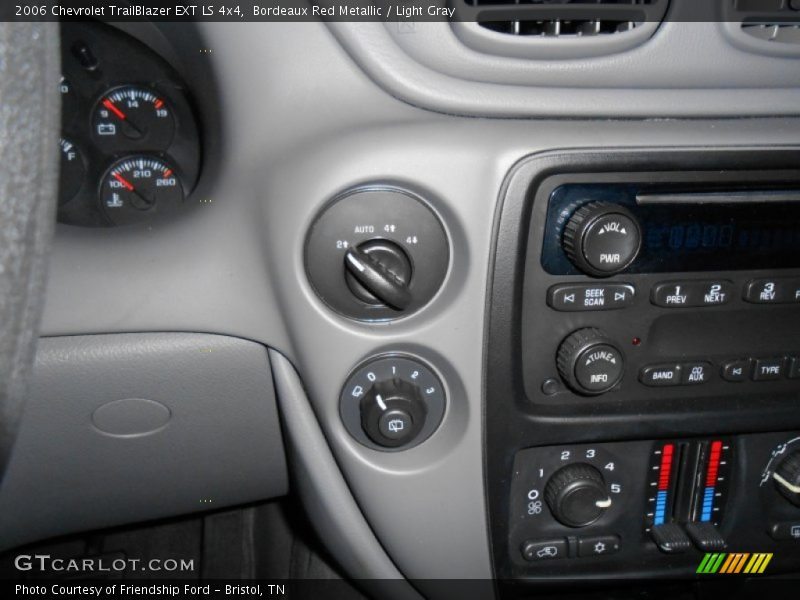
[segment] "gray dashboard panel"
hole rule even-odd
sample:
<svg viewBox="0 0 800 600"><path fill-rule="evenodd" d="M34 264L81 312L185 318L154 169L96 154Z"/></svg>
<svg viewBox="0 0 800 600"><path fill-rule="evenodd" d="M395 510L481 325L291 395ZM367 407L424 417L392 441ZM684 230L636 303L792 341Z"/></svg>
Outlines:
<svg viewBox="0 0 800 600"><path fill-rule="evenodd" d="M229 506L285 494L288 487L284 453L267 352L261 344L215 335L154 333L53 338L40 340L22 426L0 494L0 549L49 536Z"/></svg>
<svg viewBox="0 0 800 600"><path fill-rule="evenodd" d="M202 192L213 199L179 221L142 228L101 232L58 229L43 324L47 335L160 330L204 331L246 337L276 348L295 365L336 461L369 525L401 573L410 578L483 578L491 576L483 483L482 410L483 324L493 222L506 173L524 156L553 149L794 145L800 133L800 121L791 119L665 120L528 120L464 118L417 109L385 93L357 67L322 24L204 24L201 34L213 53L201 54L194 45L176 48L188 66L208 60L216 74L221 97L222 140L207 147L206 158L219 175ZM443 289L427 308L407 319L376 326L352 323L334 314L315 296L302 270L305 234L319 209L338 192L372 181L410 188L426 198L441 216L451 239L451 265ZM339 419L338 396L346 375L362 359L387 350L417 354L443 373L450 401L442 426L428 441L407 452L385 453L367 449L350 438ZM187 74L203 107L213 104L192 69ZM558 115L556 105L540 104ZM761 100L771 106L772 95Z"/></svg>
<svg viewBox="0 0 800 600"><path fill-rule="evenodd" d="M800 60L789 57L767 57L759 53L750 53L731 43L721 22L670 22L662 24L651 40L632 50L608 56L563 60L532 60L483 54L466 47L454 34L448 23L418 23L410 30L398 23L329 23L332 31L358 64L389 93L413 105L449 114L497 117L574 118L722 117L798 115L800 104ZM769 102L763 99L768 90Z"/></svg>

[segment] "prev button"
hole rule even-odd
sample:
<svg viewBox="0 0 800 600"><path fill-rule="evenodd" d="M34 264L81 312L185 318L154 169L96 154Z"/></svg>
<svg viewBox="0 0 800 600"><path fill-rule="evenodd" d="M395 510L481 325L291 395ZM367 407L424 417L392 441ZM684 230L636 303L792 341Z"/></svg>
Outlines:
<svg viewBox="0 0 800 600"><path fill-rule="evenodd" d="M629 284L598 284L594 285L578 284L555 285L548 290L547 304L556 310L563 311L593 311L617 309L627 307L632 303L635 293L634 287Z"/></svg>

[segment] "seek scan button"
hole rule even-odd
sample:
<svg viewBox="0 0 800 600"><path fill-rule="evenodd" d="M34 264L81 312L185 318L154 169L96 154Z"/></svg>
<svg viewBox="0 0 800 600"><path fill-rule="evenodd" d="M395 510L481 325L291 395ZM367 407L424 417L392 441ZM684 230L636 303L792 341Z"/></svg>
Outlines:
<svg viewBox="0 0 800 600"><path fill-rule="evenodd" d="M553 286L548 290L547 299L548 305L555 310L569 312L610 310L623 308L632 304L636 290L631 284L567 284Z"/></svg>

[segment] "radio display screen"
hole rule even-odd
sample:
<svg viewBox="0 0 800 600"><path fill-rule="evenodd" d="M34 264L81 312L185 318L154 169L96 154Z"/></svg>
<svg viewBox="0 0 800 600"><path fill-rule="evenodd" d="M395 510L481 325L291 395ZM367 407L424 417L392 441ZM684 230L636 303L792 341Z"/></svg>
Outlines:
<svg viewBox="0 0 800 600"><path fill-rule="evenodd" d="M743 202L740 195L726 203L724 194L716 194L711 202L669 202L637 203L637 194L641 192L641 186L613 184L571 184L556 188L550 198L542 258L542 265L550 274L579 274L562 249L562 238L565 224L576 209L588 202L603 201L623 205L635 215L642 231L642 243L638 257L625 272L640 273L770 269L800 267L800 202Z"/></svg>

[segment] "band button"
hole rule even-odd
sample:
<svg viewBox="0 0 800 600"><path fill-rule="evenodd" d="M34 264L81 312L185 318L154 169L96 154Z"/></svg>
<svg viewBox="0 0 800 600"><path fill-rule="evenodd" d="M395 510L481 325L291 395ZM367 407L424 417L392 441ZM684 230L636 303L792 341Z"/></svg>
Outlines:
<svg viewBox="0 0 800 600"><path fill-rule="evenodd" d="M679 385L681 382L681 367L677 364L670 364L666 365L657 365L645 366L640 373L640 381L645 385L653 387L670 386Z"/></svg>

